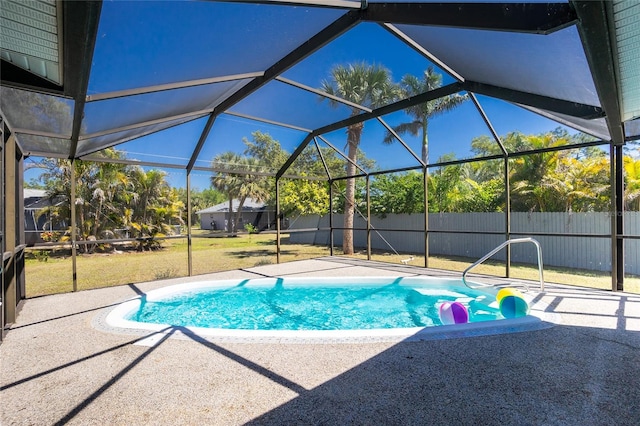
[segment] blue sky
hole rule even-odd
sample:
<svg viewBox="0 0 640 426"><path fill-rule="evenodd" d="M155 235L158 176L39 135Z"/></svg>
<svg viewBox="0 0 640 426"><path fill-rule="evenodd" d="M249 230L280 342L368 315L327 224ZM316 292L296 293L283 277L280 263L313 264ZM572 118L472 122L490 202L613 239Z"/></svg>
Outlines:
<svg viewBox="0 0 640 426"><path fill-rule="evenodd" d="M88 91L92 94L203 78L264 70L275 63L302 40L315 34L345 12L333 9L318 9L311 15L307 9L278 6L198 2L176 2L104 1ZM385 65L397 82L406 74L420 75L432 64L377 24L361 23L284 73L284 77L318 89L323 79L328 79L332 66L358 62ZM255 100L243 102L233 107L232 111L264 116L276 121L294 124L304 123L314 128L337 121L341 117L316 95L295 93L284 83L272 82L256 93ZM454 111L431 120L429 128L430 156L431 161L451 152L458 158L469 158L471 138L490 133L472 104L468 102ZM200 119L117 146L126 152L129 158L145 161L186 164L207 120ZM225 115L218 118L196 164L206 167L215 155L228 150L243 153L242 139L256 130L268 133L291 153L305 136L303 132ZM132 117L141 114L147 119L160 118L173 108L179 113L190 104L185 88L181 91L162 92L141 110L139 99L121 98L110 102L111 117L105 108L86 109L87 123L113 119L117 125L127 125L128 116L116 117L117 111L129 110ZM480 102L500 135L516 130L529 134L552 130L560 125L542 117L495 99L480 96ZM360 148L382 168L414 166L414 160L397 144L388 146L381 143L386 130L376 122L366 122ZM166 169L171 184L184 187L187 173L176 169ZM344 129L326 136L330 142L342 150L346 140ZM206 173L194 172L191 185L201 188L210 186ZM404 113L398 112L382 118L393 126L408 119ZM416 154L420 155L420 140L409 135L402 136ZM311 100L302 109L297 105L301 96ZM453 78L443 72L443 84L454 82ZM237 25L240 17L244 25Z"/></svg>

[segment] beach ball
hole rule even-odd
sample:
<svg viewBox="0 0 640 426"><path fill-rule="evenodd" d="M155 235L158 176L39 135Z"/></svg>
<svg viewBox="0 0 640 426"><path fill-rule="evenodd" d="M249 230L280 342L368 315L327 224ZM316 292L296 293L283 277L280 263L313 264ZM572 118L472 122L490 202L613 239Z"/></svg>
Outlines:
<svg viewBox="0 0 640 426"><path fill-rule="evenodd" d="M496 299L499 304L501 300L501 299L505 297L506 296L514 296L519 297L524 299L524 297L520 291L514 288L501 288L496 295Z"/></svg>
<svg viewBox="0 0 640 426"><path fill-rule="evenodd" d="M469 319L469 315L466 307L462 303L458 302L445 302L440 305L439 312L439 316L442 323L446 325L452 324L456 324L467 323Z"/></svg>
<svg viewBox="0 0 640 426"><path fill-rule="evenodd" d="M508 318L516 318L526 316L529 312L529 306L527 302L524 298L514 295L509 295L502 297L499 303L499 308L501 313L503 317Z"/></svg>

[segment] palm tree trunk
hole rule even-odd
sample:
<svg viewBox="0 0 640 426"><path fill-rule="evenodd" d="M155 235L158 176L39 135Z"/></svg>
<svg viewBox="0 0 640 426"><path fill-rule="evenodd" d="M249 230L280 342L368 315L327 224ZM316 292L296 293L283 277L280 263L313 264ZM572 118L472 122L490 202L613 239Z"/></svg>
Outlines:
<svg viewBox="0 0 640 426"><path fill-rule="evenodd" d="M350 178L346 180L343 234L343 254L348 255L352 255L354 251L353 229L355 208L355 178ZM351 176L355 175L356 168L354 164L357 160L357 151L362 129L362 123L352 126L348 130L348 158L353 162L347 162L346 168L347 176Z"/></svg>
<svg viewBox="0 0 640 426"><path fill-rule="evenodd" d="M100 216L102 208L103 202L101 199L96 210L96 212L94 224L93 229L91 234L97 237L99 225Z"/></svg>
<svg viewBox="0 0 640 426"><path fill-rule="evenodd" d="M428 139L428 124L426 121L423 123L422 134L422 159L425 164L428 164L429 160Z"/></svg>
<svg viewBox="0 0 640 426"><path fill-rule="evenodd" d="M79 214L79 226L77 227L80 231L80 235L77 238L81 240L84 240L85 230L85 224L84 205L80 205ZM81 252L86 253L87 251L87 245L82 244L81 247ZM75 206L73 206L73 208L78 208Z"/></svg>
<svg viewBox="0 0 640 426"><path fill-rule="evenodd" d="M244 203L245 202L247 197L242 197L239 199L239 203L238 208L236 212L235 217L233 221L233 232L236 233L238 232L238 225L242 216L242 211Z"/></svg>

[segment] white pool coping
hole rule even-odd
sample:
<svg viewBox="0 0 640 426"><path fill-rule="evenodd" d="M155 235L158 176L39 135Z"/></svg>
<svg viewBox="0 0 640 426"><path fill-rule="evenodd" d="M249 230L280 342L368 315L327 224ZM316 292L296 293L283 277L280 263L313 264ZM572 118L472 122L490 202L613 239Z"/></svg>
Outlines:
<svg viewBox="0 0 640 426"><path fill-rule="evenodd" d="M148 294L127 300L110 310L106 310L94 318L93 326L103 331L118 333L155 336L168 334L175 338L198 338L217 341L283 343L348 343L365 342L434 340L492 335L539 330L551 327L560 322L560 315L547 312L547 306L539 302L531 304L535 296L533 291L524 295L530 305L530 313L526 317L450 325L385 329L334 330L255 330L173 326L169 324L159 324L139 322L125 319L125 315L139 307L143 298L149 301L160 299L171 293L208 288L227 287L231 284L244 282L238 279L195 282L173 285L150 291ZM369 283L381 282L388 283L391 277L348 277L336 282L336 278L309 278L308 281L322 285L333 284L338 285L365 280ZM414 281L459 281L449 278L415 277L398 277L404 283ZM279 278L250 279L252 286L257 285L272 286ZM158 339L148 339L149 345ZM294 281L302 281L299 277Z"/></svg>

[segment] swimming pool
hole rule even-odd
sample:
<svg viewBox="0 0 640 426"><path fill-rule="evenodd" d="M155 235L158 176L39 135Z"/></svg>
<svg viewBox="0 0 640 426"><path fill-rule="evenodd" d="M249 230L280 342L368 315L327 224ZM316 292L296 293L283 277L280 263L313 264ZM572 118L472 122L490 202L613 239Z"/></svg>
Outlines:
<svg viewBox="0 0 640 426"><path fill-rule="evenodd" d="M122 303L106 316L108 326L120 329L158 331L170 329L186 330L202 336L245 338L307 339L368 339L413 336L419 338L431 336L491 334L528 328L541 322L535 315L507 320L502 317L495 298L497 290L493 288L470 289L458 279L423 277L350 277L346 278L262 278L258 279L207 281L175 285L152 291L142 296ZM455 301L463 303L468 309L469 322L465 324L443 325L438 313L441 303Z"/></svg>

